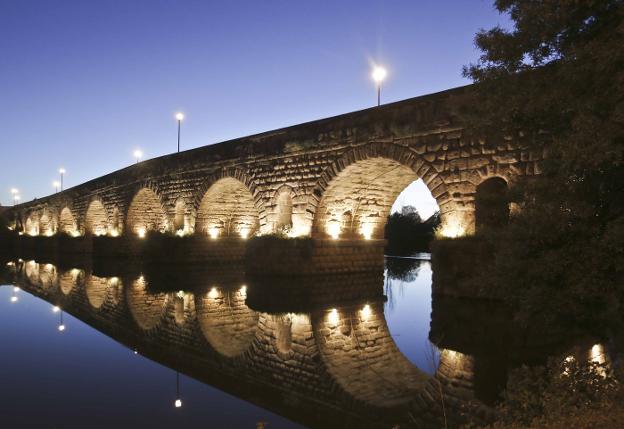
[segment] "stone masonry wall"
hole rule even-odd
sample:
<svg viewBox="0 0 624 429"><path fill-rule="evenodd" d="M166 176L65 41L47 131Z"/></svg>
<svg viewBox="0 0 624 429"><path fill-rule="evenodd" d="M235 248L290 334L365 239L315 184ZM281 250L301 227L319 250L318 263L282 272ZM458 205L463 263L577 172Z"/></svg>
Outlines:
<svg viewBox="0 0 624 429"><path fill-rule="evenodd" d="M292 224L289 235L323 237L331 235L327 225L318 219L328 216L338 222L353 224L366 219L365 232L355 227L355 233L364 236L373 228L373 235L380 235L385 213L399 189L413 179L421 177L440 206L444 235L455 236L474 231L474 197L477 185L487 178L500 177L509 182L520 176L539 174L542 151L529 151L524 135L501 136L494 130L488 135L479 135L465 128L455 108L470 87L464 87L256 135L148 160L44 198L20 205L9 211L8 217L17 217L19 230L27 234L42 234L38 220L45 209L53 213L52 218L57 219L62 208L69 208L81 231L85 229L87 207L94 198L102 201L109 224L125 223L131 201L141 189L151 189L157 197L166 217L161 228L173 232L176 207L183 207L189 231L193 231L201 201L212 185L222 178L235 179L247 188L252 196L260 233L271 233L282 227L279 219L285 218L276 199L287 188L292 201ZM149 211L139 211L137 217L151 216Z"/></svg>

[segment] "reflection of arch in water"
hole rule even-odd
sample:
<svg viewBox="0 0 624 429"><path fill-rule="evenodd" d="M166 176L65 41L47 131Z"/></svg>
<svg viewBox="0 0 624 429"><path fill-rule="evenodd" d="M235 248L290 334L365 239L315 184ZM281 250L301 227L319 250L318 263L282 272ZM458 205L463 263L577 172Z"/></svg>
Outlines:
<svg viewBox="0 0 624 429"><path fill-rule="evenodd" d="M207 292L195 298L197 309L197 317L202 332L213 348L226 357L235 357L246 351L253 341L258 324L258 313L252 310L245 304L246 296L246 287L244 286L236 290L224 290L214 287Z"/></svg>
<svg viewBox="0 0 624 429"><path fill-rule="evenodd" d="M35 260L30 260L24 263L24 272L29 282L33 285L39 285L39 265Z"/></svg>
<svg viewBox="0 0 624 429"><path fill-rule="evenodd" d="M81 285L84 278L84 271L76 268L72 269L64 272L59 275L59 284L61 292L65 295L69 295L73 290Z"/></svg>
<svg viewBox="0 0 624 429"><path fill-rule="evenodd" d="M120 295L122 288L121 281L116 277L100 277L92 275L89 275L85 282L85 291L90 305L96 309L100 309L110 294L111 297L114 304L118 303L120 299Z"/></svg>
<svg viewBox="0 0 624 429"><path fill-rule="evenodd" d="M168 301L167 293L158 293L152 294L147 291L147 285L143 275L130 284L126 289L126 298L129 310L138 326L144 330L149 330L155 328L160 322L164 315Z"/></svg>
<svg viewBox="0 0 624 429"><path fill-rule="evenodd" d="M328 371L343 389L357 399L368 403L386 407L398 405L408 402L413 394L422 389L430 378L412 364L399 350L391 336L384 317L382 303L364 305L358 308L352 307L336 308L313 314L314 333L324 363Z"/></svg>
<svg viewBox="0 0 624 429"><path fill-rule="evenodd" d="M41 286L45 289L55 287L58 279L57 270L55 266L49 263L44 264L39 264L39 281Z"/></svg>

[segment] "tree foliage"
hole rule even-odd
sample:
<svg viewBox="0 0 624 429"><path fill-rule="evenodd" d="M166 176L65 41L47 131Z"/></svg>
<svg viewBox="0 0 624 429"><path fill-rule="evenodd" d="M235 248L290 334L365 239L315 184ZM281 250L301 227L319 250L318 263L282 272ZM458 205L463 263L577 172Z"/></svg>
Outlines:
<svg viewBox="0 0 624 429"><path fill-rule="evenodd" d="M419 251L423 252L428 251L429 243L433 238L435 230L440 223L439 216L437 212L424 222L416 210L413 206L404 206L401 212L395 212L389 216L385 228L385 237L388 241L388 253L394 255L408 255Z"/></svg>
<svg viewBox="0 0 624 429"><path fill-rule="evenodd" d="M615 318L621 310L624 257L624 170L623 166L624 120L624 2L617 0L543 0L539 1L497 0L494 7L511 16L514 26L510 31L499 27L478 32L475 41L482 54L479 61L464 68L464 74L477 82L470 104L469 122L477 129L499 129L506 135L526 134L533 150L543 150L547 156L541 167L541 180L519 182L511 192L521 209L506 229L488 232L486 238L495 248L493 265L484 271L479 283L498 293L526 315L538 314L547 319L596 326Z"/></svg>

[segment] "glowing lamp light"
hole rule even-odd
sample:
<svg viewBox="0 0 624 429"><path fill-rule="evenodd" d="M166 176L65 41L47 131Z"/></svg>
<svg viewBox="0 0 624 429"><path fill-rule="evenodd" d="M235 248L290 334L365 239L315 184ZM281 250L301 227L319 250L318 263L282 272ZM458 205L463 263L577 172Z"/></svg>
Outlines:
<svg viewBox="0 0 624 429"><path fill-rule="evenodd" d="M59 171L60 174L65 174L66 172L67 171L63 168L60 168Z"/></svg>
<svg viewBox="0 0 624 429"><path fill-rule="evenodd" d="M249 234L249 229L247 228L241 228L239 232L240 235L242 239L247 239L247 238Z"/></svg>
<svg viewBox="0 0 624 429"><path fill-rule="evenodd" d="M218 238L219 234L219 232L218 228L214 227L212 227L208 229L208 233L211 239L215 239Z"/></svg>
<svg viewBox="0 0 624 429"><path fill-rule="evenodd" d="M182 407L182 403L181 399L176 399L174 403L174 405L177 409L178 408Z"/></svg>
<svg viewBox="0 0 624 429"><path fill-rule="evenodd" d="M58 327L58 330L61 332L63 332L66 328L64 324L60 324Z"/></svg>
<svg viewBox="0 0 624 429"><path fill-rule="evenodd" d="M145 238L146 234L146 229L143 227L142 227L138 229L137 232L138 237L142 239Z"/></svg>
<svg viewBox="0 0 624 429"><path fill-rule="evenodd" d="M245 297L247 293L247 286L245 285L243 285L240 290L239 292L241 296Z"/></svg>
<svg viewBox="0 0 624 429"><path fill-rule="evenodd" d="M80 236L80 232L76 230L71 233L72 237L78 237Z"/></svg>
<svg viewBox="0 0 624 429"><path fill-rule="evenodd" d="M16 292L20 291L20 288L16 286L17 287L14 287L13 291Z"/></svg>
<svg viewBox="0 0 624 429"><path fill-rule="evenodd" d="M176 120L181 121L184 119L184 114L180 112L177 112L175 116Z"/></svg>
<svg viewBox="0 0 624 429"><path fill-rule="evenodd" d="M212 299L216 299L218 296L219 295L217 290L214 286L209 292L208 294L208 298Z"/></svg>
<svg viewBox="0 0 624 429"><path fill-rule="evenodd" d="M374 228L373 224L369 223L366 223L361 226L361 230L360 231L365 240L370 240L372 237L373 232Z"/></svg>
<svg viewBox="0 0 624 429"><path fill-rule="evenodd" d="M143 154L143 152L141 150L137 149L138 150L134 150L133 154L135 159L136 159L137 164L139 163L141 158L142 158Z"/></svg>
<svg viewBox="0 0 624 429"><path fill-rule="evenodd" d="M464 230L460 225L456 224L451 224L444 226L441 231L441 235L444 237L449 238L456 238L465 235L465 231Z"/></svg>
<svg viewBox="0 0 624 429"><path fill-rule="evenodd" d="M367 304L366 304L361 311L362 317L363 320L365 321L369 319L371 314L371 309L369 305Z"/></svg>
<svg viewBox="0 0 624 429"><path fill-rule="evenodd" d="M117 229L111 229L111 231L109 233L110 236L113 237L118 237L119 235L119 233Z"/></svg>
<svg viewBox="0 0 624 429"><path fill-rule="evenodd" d="M379 84L380 83L386 78L387 74L387 72L385 68L380 66L374 66L373 70L371 75L374 81Z"/></svg>
<svg viewBox="0 0 624 429"><path fill-rule="evenodd" d="M338 324L339 320L339 316L337 310L335 308L331 310L328 315L328 323L331 325L335 326Z"/></svg>
<svg viewBox="0 0 624 429"><path fill-rule="evenodd" d="M18 189L14 188L11 189L11 194L16 195L14 194L18 194L19 190L18 192Z"/></svg>
<svg viewBox="0 0 624 429"><path fill-rule="evenodd" d="M330 222L327 226L327 233L335 240L339 238L341 227L340 229L340 224L337 222Z"/></svg>
<svg viewBox="0 0 624 429"><path fill-rule="evenodd" d="M52 310L55 314L56 313L60 311L60 307L58 306L53 306Z"/></svg>
<svg viewBox="0 0 624 429"><path fill-rule="evenodd" d="M592 346L591 353L590 357L591 361L596 363L601 364L605 363L606 359L605 358L605 354L604 347L600 344L596 344Z"/></svg>

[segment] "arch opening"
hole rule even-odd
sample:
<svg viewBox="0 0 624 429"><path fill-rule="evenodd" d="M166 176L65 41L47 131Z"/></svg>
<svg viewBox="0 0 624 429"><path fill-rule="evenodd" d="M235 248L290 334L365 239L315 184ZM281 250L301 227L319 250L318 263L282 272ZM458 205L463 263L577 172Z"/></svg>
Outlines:
<svg viewBox="0 0 624 429"><path fill-rule="evenodd" d="M238 236L246 238L252 235L259 229L259 213L255 206L253 196L245 184L236 179L228 177L216 181L208 190L200 202L196 222L196 230L213 238L224 236Z"/></svg>
<svg viewBox="0 0 624 429"><path fill-rule="evenodd" d="M288 234L292 231L293 225L293 205L292 190L287 187L282 187L278 192L275 202L276 204L275 209L276 213L275 228L275 232Z"/></svg>
<svg viewBox="0 0 624 429"><path fill-rule="evenodd" d="M59 221L59 231L61 234L76 235L77 231L77 227L75 219L71 211L67 206L61 210Z"/></svg>
<svg viewBox="0 0 624 429"><path fill-rule="evenodd" d="M147 188L142 188L133 198L128 210L127 219L127 225L129 230L140 237L144 237L146 233L151 231L160 232L165 232L167 228L167 220L165 212L156 193L152 190Z"/></svg>
<svg viewBox="0 0 624 429"><path fill-rule="evenodd" d="M106 234L107 230L108 222L107 214L103 204L100 200L93 200L88 207L85 218L85 230L86 234L98 236Z"/></svg>
<svg viewBox="0 0 624 429"><path fill-rule="evenodd" d="M29 215L26 221L25 226L25 233L31 236L35 236L39 234L39 226L38 219L37 215L33 213L33 214Z"/></svg>
<svg viewBox="0 0 624 429"><path fill-rule="evenodd" d="M183 200L179 199L175 204L174 213L174 218L173 225L175 233L184 233L186 228L185 227L185 204Z"/></svg>
<svg viewBox="0 0 624 429"><path fill-rule="evenodd" d="M351 238L380 239L384 237L384 230L388 216L399 195L411 184L419 179L417 173L409 167L393 159L381 157L373 157L358 161L348 166L338 173L329 183L323 194L315 216L315 233L325 237L338 238ZM421 182L431 198L434 198L428 186Z"/></svg>
<svg viewBox="0 0 624 429"><path fill-rule="evenodd" d="M508 185L506 181L499 177L493 177L485 180L477 186L475 197L475 224L477 230L485 228L496 228L504 226L508 223L510 212L508 194Z"/></svg>
<svg viewBox="0 0 624 429"><path fill-rule="evenodd" d="M39 220L39 232L41 235L50 236L54 234L54 222L52 217L47 210L44 210Z"/></svg>

